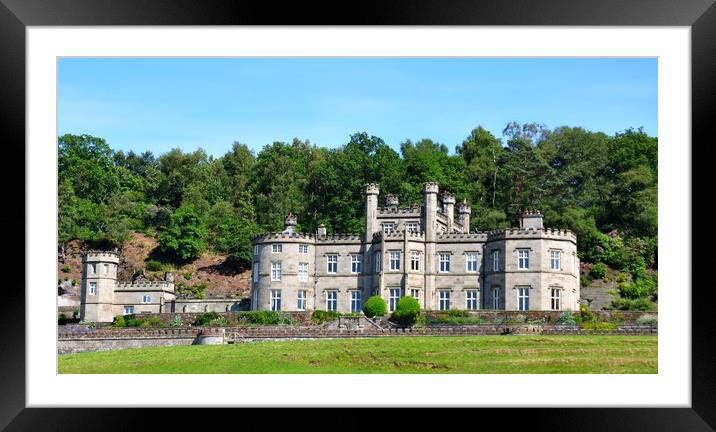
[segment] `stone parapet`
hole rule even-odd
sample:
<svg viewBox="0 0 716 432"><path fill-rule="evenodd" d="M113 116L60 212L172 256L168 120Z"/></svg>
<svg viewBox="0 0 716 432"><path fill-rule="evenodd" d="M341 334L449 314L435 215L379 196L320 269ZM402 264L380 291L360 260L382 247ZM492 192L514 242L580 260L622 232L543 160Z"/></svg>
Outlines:
<svg viewBox="0 0 716 432"><path fill-rule="evenodd" d="M83 262L106 261L116 263L118 263L120 254L116 251L91 250L86 252L83 256Z"/></svg>
<svg viewBox="0 0 716 432"><path fill-rule="evenodd" d="M509 228L511 229L487 231L487 241L511 239L535 238L536 239L541 238L565 240L569 240L575 242L577 241L576 236L572 231L564 229L554 229L550 228L540 229L530 228L526 229L514 228Z"/></svg>
<svg viewBox="0 0 716 432"><path fill-rule="evenodd" d="M271 232L255 235L251 238L254 244L275 242L277 241L286 242L314 242L317 238L312 234L303 233Z"/></svg>
<svg viewBox="0 0 716 432"><path fill-rule="evenodd" d="M380 207L376 210L379 216L392 215L408 215L417 217L421 215L421 208L419 207L398 208L388 207Z"/></svg>
<svg viewBox="0 0 716 432"><path fill-rule="evenodd" d="M145 290L158 289L172 291L174 290L174 283L163 281L139 281L135 282L120 282L116 284L116 290Z"/></svg>

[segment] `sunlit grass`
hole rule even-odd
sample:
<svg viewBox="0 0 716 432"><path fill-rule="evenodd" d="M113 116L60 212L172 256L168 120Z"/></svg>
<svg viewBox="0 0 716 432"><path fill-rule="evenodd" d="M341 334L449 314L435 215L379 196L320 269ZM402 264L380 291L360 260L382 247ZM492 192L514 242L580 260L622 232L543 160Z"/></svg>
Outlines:
<svg viewBox="0 0 716 432"><path fill-rule="evenodd" d="M657 373L657 336L467 336L463 337L394 337L378 338L281 341L209 346L203 345L148 348L74 354L59 356L59 373L147 373L151 374L198 373L276 374L281 373L479 373L501 374L576 373L626 374Z"/></svg>

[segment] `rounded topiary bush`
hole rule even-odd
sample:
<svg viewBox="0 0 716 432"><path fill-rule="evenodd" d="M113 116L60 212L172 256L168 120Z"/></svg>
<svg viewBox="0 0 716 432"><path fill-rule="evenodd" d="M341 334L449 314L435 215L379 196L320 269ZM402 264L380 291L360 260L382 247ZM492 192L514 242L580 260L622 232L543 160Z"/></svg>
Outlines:
<svg viewBox="0 0 716 432"><path fill-rule="evenodd" d="M391 317L393 320L403 325L414 325L420 315L420 307L419 303L415 298L408 296L404 296L399 300L395 310Z"/></svg>
<svg viewBox="0 0 716 432"><path fill-rule="evenodd" d="M385 301L382 297L378 296L372 296L364 303L363 311L367 317L371 318L377 316L384 316L387 312L387 305Z"/></svg>

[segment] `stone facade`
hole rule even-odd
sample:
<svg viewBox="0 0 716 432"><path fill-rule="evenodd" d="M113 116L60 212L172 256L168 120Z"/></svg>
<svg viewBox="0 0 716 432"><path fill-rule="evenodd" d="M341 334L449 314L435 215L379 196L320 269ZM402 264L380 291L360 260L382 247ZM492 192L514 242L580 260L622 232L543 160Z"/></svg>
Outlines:
<svg viewBox="0 0 716 432"><path fill-rule="evenodd" d="M168 273L164 281L142 281L121 283L117 283L117 270L119 263L119 253L111 251L88 251L83 258L83 268L81 288L80 315L81 321L96 322L112 322L115 316L122 315L148 313L160 313L166 311L169 304L175 300L174 285L172 275Z"/></svg>
<svg viewBox="0 0 716 432"><path fill-rule="evenodd" d="M340 312L361 311L364 300L373 295L381 295L392 309L400 296L413 295L425 310L461 309L530 310L579 310L579 260L577 256L576 236L570 231L544 228L540 212L527 212L521 217L520 228L483 232L469 232L470 207L465 201L459 204L455 216L455 196L446 192L441 195L442 208L438 206L438 185L429 181L423 186L424 205L400 208L396 195L386 195L386 207L378 207L379 185L370 183L364 186L366 234L327 234L325 227L320 226L315 234L295 232L296 216L288 215L284 232L263 234L253 237L254 251L251 306L253 310L336 310Z"/></svg>

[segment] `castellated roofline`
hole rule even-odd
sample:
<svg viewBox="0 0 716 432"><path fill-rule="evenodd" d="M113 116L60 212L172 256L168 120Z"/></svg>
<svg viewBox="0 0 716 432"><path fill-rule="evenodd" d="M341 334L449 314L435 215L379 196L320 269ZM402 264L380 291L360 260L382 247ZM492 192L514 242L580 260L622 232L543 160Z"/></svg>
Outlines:
<svg viewBox="0 0 716 432"><path fill-rule="evenodd" d="M125 290L130 290L134 289L139 290L156 289L160 289L170 291L174 291L175 283L164 281L137 281L133 282L120 282L116 284L116 289Z"/></svg>
<svg viewBox="0 0 716 432"><path fill-rule="evenodd" d="M445 204L455 204L456 200L455 199L455 195L452 193L448 191L444 191L442 194L442 202Z"/></svg>
<svg viewBox="0 0 716 432"><path fill-rule="evenodd" d="M364 185L364 194L371 195L378 195L380 190L379 185L378 183L368 183Z"/></svg>
<svg viewBox="0 0 716 432"><path fill-rule="evenodd" d="M90 251L86 251L82 258L83 262L103 261L107 261L117 263L119 262L119 257L120 255L118 251L89 250Z"/></svg>
<svg viewBox="0 0 716 432"><path fill-rule="evenodd" d="M437 194L439 189L437 183L433 182L424 182L422 192L425 193L435 193Z"/></svg>
<svg viewBox="0 0 716 432"><path fill-rule="evenodd" d="M517 228L512 228L508 229L487 231L488 239L489 240L513 239L538 237L559 239L564 240L570 240L576 242L577 240L576 234L569 230L565 229L541 228L534 228L530 227L525 229Z"/></svg>

